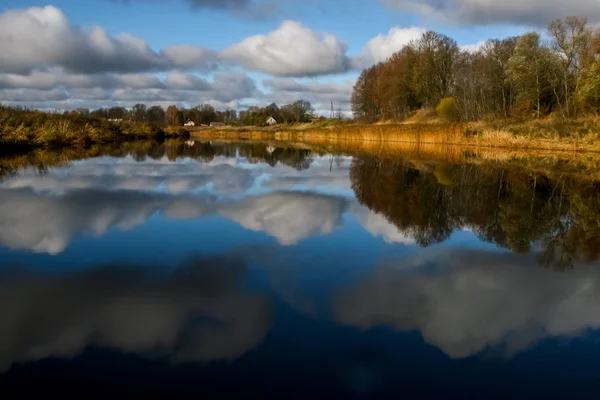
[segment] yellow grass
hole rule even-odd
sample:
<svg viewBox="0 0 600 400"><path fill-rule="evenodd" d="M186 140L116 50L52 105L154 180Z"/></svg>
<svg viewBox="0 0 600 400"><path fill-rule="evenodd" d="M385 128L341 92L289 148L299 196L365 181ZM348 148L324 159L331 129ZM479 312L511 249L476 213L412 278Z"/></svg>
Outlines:
<svg viewBox="0 0 600 400"><path fill-rule="evenodd" d="M325 139L349 142L360 142L369 141L382 142L387 146L397 142L424 144L456 145L479 148L483 147L492 148L502 148L526 150L544 150L590 152L600 152L600 142L599 135L592 133L585 135L573 135L569 137L562 137L557 133L548 132L537 136L527 135L518 135L505 130L488 128L483 124L431 124L411 123L409 124L363 125L351 125L326 128L287 129L283 130L265 129L218 129L195 131L191 135L207 136L224 138L294 140L299 141L311 141Z"/></svg>

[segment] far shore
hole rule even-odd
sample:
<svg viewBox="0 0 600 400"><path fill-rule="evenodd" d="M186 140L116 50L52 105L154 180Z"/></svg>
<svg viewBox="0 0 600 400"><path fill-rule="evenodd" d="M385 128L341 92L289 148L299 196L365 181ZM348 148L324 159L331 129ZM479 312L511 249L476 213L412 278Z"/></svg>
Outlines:
<svg viewBox="0 0 600 400"><path fill-rule="evenodd" d="M508 129L499 129L480 123L417 123L405 124L397 123L395 124L343 124L325 127L314 124L303 124L296 126L199 128L189 130L191 137L197 136L236 139L288 140L313 142L326 140L332 142L378 142L387 146L394 142L403 143L461 146L526 150L544 150L578 152L600 152L600 131L583 134L576 133L567 135L553 130L552 126L532 127L526 124L520 129L530 129L530 132L514 133ZM561 126L562 130L570 127Z"/></svg>
<svg viewBox="0 0 600 400"><path fill-rule="evenodd" d="M95 144L118 143L127 141L174 138L186 138L190 136L207 136L236 139L265 139L313 142L326 140L336 142L373 142L385 147L395 143L407 143L428 144L474 148L500 148L520 150L533 150L564 151L582 153L600 152L600 117L591 116L568 119L551 117L524 119L493 119L484 121L452 123L429 112L417 112L410 118L402 122L380 122L368 124L352 120L338 119L313 118L311 122L280 124L269 126L183 126L178 123L167 124L163 116L154 122L137 121L133 118L117 121L81 115L77 113L63 114L53 114L30 110L16 109L0 106L0 144L6 151L10 148L85 147Z"/></svg>

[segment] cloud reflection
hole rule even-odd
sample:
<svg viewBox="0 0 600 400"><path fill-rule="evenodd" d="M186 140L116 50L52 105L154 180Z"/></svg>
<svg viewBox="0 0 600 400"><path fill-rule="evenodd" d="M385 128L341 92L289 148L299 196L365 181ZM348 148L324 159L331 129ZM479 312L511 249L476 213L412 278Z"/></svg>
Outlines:
<svg viewBox="0 0 600 400"><path fill-rule="evenodd" d="M334 308L337 321L366 329L376 326L388 326L400 331L418 330L427 342L441 349L452 358L463 358L479 353L489 347L503 346L509 355L528 348L538 341L550 337L574 337L584 334L587 330L600 328L600 270L595 266L579 266L567 275L539 267L533 258L505 253L452 249L438 251L431 250L407 260L391 261L376 271L373 276L356 287L336 294Z"/></svg>
<svg viewBox="0 0 600 400"><path fill-rule="evenodd" d="M152 267L108 266L79 272L66 276L54 276L24 271L5 273L0 280L0 311L2 328L0 332L0 372L9 368L13 363L37 360L52 357L68 358L77 356L89 345L108 347L145 356L168 356L174 362L197 362L237 358L258 345L269 330L271 322L269 301L265 295L246 293L242 288L245 271L245 261L235 256L223 256L205 259L192 259L175 273L165 276Z"/></svg>
<svg viewBox="0 0 600 400"><path fill-rule="evenodd" d="M328 234L332 232L335 227L341 224L341 216L345 208L345 201L339 197L307 193L301 193L287 192L247 198L238 204L221 209L220 213L227 218L238 223L248 229L255 231L263 231L274 237L283 245L291 245L315 233Z"/></svg>

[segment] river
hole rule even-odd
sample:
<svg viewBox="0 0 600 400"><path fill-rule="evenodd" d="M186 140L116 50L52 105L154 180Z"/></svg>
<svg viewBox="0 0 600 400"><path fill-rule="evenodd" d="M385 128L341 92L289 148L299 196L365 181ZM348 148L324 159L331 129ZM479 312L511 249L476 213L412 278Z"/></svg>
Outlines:
<svg viewBox="0 0 600 400"><path fill-rule="evenodd" d="M269 142L227 143L197 139L189 142L5 155L0 163L0 391L76 393L83 396L116 393L135 395L214 397L232 394L282 398L314 396L351 397L543 397L596 398L600 394L597 373L600 368L600 184L592 174L556 166L544 169L521 162L419 158L401 152L387 156Z"/></svg>

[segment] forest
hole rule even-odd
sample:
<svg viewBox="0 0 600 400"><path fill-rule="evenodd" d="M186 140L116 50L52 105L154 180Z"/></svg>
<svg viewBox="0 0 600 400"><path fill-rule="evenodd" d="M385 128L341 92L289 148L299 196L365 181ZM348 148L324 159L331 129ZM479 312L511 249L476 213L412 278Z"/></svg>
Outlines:
<svg viewBox="0 0 600 400"><path fill-rule="evenodd" d="M589 26L586 18L573 16L550 22L543 33L530 32L518 37L488 40L476 51L462 50L453 39L437 32L429 31L394 54L386 61L363 70L354 87L352 98L352 110L356 118L369 122L384 120L403 121L419 110L430 110L432 116L452 121L471 121L513 118L530 119L552 116L569 119L585 115L597 115L600 111L600 30Z"/></svg>

